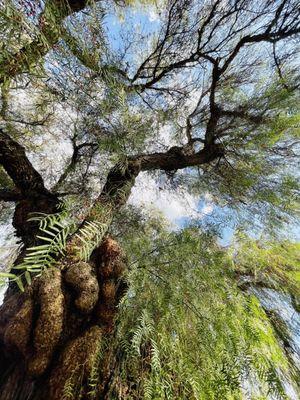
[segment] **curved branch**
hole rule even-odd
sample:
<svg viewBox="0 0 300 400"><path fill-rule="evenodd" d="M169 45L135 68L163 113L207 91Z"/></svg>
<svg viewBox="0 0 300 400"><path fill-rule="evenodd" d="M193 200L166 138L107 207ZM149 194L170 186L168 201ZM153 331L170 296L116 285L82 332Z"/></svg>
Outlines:
<svg viewBox="0 0 300 400"><path fill-rule="evenodd" d="M24 147L19 144L1 129L0 130L0 163L3 167L21 193L24 195L31 193L49 194L49 191L45 188L43 180L40 174L35 169L26 156Z"/></svg>
<svg viewBox="0 0 300 400"><path fill-rule="evenodd" d="M78 145L77 145L75 141L75 136L72 140L73 148L73 153L69 163L66 167L65 169L52 189L56 191L69 175L71 173L75 170L77 164L81 156L80 151L82 149L87 147L93 149L97 148L98 147L97 143L89 142L85 142Z"/></svg>
<svg viewBox="0 0 300 400"><path fill-rule="evenodd" d="M224 63L220 70L220 74L223 74L238 54L242 47L243 47L247 44L264 42L275 43L279 41L290 37L300 33L300 27L292 28L287 30L285 29L277 30L279 31L269 33L265 32L261 34L252 35L252 36L248 35L243 37L238 43L230 55Z"/></svg>
<svg viewBox="0 0 300 400"><path fill-rule="evenodd" d="M136 178L141 171L161 170L166 171L172 171L200 165L207 164L223 156L224 150L220 144L205 145L202 150L195 152L190 152L190 148L185 146L181 147L173 147L164 153L142 154L128 158L126 169L123 164L118 164L112 168L107 177L106 182L100 195L98 198L98 202L109 204L113 207L113 212L116 212L126 201L134 184Z"/></svg>

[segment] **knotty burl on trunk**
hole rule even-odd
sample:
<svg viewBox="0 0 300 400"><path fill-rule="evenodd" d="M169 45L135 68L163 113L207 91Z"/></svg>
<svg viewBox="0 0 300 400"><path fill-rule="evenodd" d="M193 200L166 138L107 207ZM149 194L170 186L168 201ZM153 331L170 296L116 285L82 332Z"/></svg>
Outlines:
<svg viewBox="0 0 300 400"><path fill-rule="evenodd" d="M70 397L76 399L107 398L113 371L114 354L109 349L99 358L99 352L104 341L113 334L117 305L125 287L122 277L125 265L125 258L119 245L112 237L106 237L98 248L94 250L89 262L82 261L77 253L78 243L75 235L69 238L64 256L58 260L56 266L44 273L41 277L34 279L32 284L22 294L10 286L0 311L0 351L1 363L0 400L27 400L42 399L57 400ZM140 171L159 169L167 171L208 163L220 157L223 151L220 145L214 144L205 147L197 152L190 151L189 146L172 148L165 153L144 154L129 158L126 164L119 163L111 169L107 176L106 183L80 228L92 221L109 224L113 216L127 200L136 178ZM58 196L45 188L42 178L29 161L22 146L0 130L0 162L16 186L11 196L16 195L16 207L13 222L16 232L25 246L16 263L21 262L27 247L35 243L37 228L28 219L33 212L43 212L47 214L55 212L59 204Z"/></svg>
<svg viewBox="0 0 300 400"><path fill-rule="evenodd" d="M8 297L2 307L0 324L1 346L1 388L0 399L47 399L55 400L66 398L72 394L73 398L93 399L97 392L97 398L105 398L111 373L109 352L99 359L99 353L103 339L113 334L114 322L118 301L124 289L122 279L125 263L124 255L117 242L110 237L106 237L99 248L95 250L89 263L81 261L71 265L66 269L55 268L34 281L24 294L16 293ZM92 375L96 370L97 376L97 387L91 387L90 383Z"/></svg>
<svg viewBox="0 0 300 400"><path fill-rule="evenodd" d="M40 276L35 278L23 294L10 283L0 310L0 400L26 400L42 399L57 400L70 397L80 399L105 398L111 376L111 354L110 349L99 357L99 353L104 340L113 335L116 307L125 287L122 278L125 265L125 258L119 245L113 238L107 236L93 252L88 262L84 262L78 256L76 235L70 237L65 250L65 255L58 259L55 265ZM17 236L22 240L24 246L15 263L20 263L26 253L26 248L37 243L38 225L27 219L35 212L52 213L58 210L60 202L57 195L46 189L42 178L29 161L22 146L0 129L0 162L16 186L12 194L16 197L16 206L13 221ZM132 167L121 172L116 169L110 174L106 185L81 226L100 217L95 211L101 204L107 213L105 217L109 217L112 209L117 210L124 200L124 185L133 184L138 170ZM118 196L118 190L122 192L122 196ZM90 381L93 375L93 387Z"/></svg>

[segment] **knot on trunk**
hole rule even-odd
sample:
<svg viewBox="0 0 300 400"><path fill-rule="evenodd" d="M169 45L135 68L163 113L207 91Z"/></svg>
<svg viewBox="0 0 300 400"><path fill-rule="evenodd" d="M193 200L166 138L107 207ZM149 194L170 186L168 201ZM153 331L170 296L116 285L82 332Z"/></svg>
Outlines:
<svg viewBox="0 0 300 400"><path fill-rule="evenodd" d="M12 365L15 374L20 375L34 397L27 398L46 398L50 400L61 400L69 390L74 399L87 398L92 389L99 394L106 381L105 362L100 365L98 356L102 338L110 338L114 328L118 302L126 286L122 277L126 261L120 246L111 237L106 237L100 246L92 253L91 264L81 261L67 263L67 258L54 268L45 271L42 276L36 278L23 294L15 293L7 297L2 307L0 317L0 343L5 361L4 370L9 372ZM11 398L18 398L19 387L10 386L10 372L4 383L10 387ZM101 377L98 387L91 387L91 380L96 368ZM81 397L83 392L87 397Z"/></svg>
<svg viewBox="0 0 300 400"><path fill-rule="evenodd" d="M92 375L93 369L97 370L97 357L101 348L102 329L96 325L89 328L82 334L69 342L60 355L58 362L51 375L49 383L50 394L49 399L58 400L65 398L71 398L75 399L82 398L80 394L85 386L90 392L92 387L89 387L89 381ZM83 397L87 399L91 397Z"/></svg>
<svg viewBox="0 0 300 400"><path fill-rule="evenodd" d="M95 308L96 317L100 324L105 327L107 331L112 331L114 324L114 319L116 312L116 308L125 288L125 283L122 278L126 263L126 260L122 250L118 243L110 237L106 237L103 241L100 247L94 251L92 259L97 266L100 285L100 291L99 300Z"/></svg>
<svg viewBox="0 0 300 400"><path fill-rule="evenodd" d="M85 262L81 261L73 265L68 268L65 274L65 281L76 291L77 295L75 302L77 309L84 313L90 313L93 309L98 299L99 291L99 287L97 279L91 265Z"/></svg>
<svg viewBox="0 0 300 400"><path fill-rule="evenodd" d="M28 352L28 348L31 330L31 326L33 315L33 310L34 310L32 298L26 294L22 297L24 297L24 301L19 309L9 322L5 330L4 335L4 343L9 347L16 347L25 358Z"/></svg>
<svg viewBox="0 0 300 400"><path fill-rule="evenodd" d="M63 329L64 311L64 297L61 285L61 273L59 269L53 269L40 278L40 283L38 293L38 299L40 307L40 311L34 332L34 354L30 361L29 360L28 369L29 373L35 376L41 375L47 368L52 358L53 352L59 341Z"/></svg>
<svg viewBox="0 0 300 400"><path fill-rule="evenodd" d="M120 278L124 271L126 259L120 246L115 240L110 237L106 237L103 241L100 247L96 249L92 259L96 262L97 268L98 266L99 275L102 280L112 279L116 279Z"/></svg>

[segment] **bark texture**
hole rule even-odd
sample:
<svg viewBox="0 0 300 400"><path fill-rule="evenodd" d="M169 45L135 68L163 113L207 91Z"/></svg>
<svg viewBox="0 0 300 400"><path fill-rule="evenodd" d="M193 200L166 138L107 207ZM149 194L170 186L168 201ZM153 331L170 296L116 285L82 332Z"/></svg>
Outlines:
<svg viewBox="0 0 300 400"><path fill-rule="evenodd" d="M52 213L56 212L59 201L58 197L52 193L44 186L44 182L42 177L39 173L33 166L26 155L24 147L12 138L0 128L0 163L15 185L15 189L12 191L6 190L7 193L15 194L14 200L17 201L13 221L17 236L21 238L24 246L30 246L34 241L35 235L37 231L37 227L35 223L28 221L31 214L37 212Z"/></svg>
<svg viewBox="0 0 300 400"><path fill-rule="evenodd" d="M1 363L0 400L28 400L39 399L60 400L65 398L80 399L104 398L110 373L107 360L108 355L100 353L103 341L108 339L113 334L117 305L125 287L122 278L125 266L125 258L117 242L110 237L106 237L99 248L95 250L89 263L79 262L67 266L62 269L55 268L34 281L32 285L23 293L16 293L9 296L2 306L0 312L0 351Z"/></svg>
<svg viewBox="0 0 300 400"><path fill-rule="evenodd" d="M107 399L113 374L114 356L111 345L103 352L103 343L108 343L113 336L117 305L125 287L122 277L125 265L125 259L119 246L112 238L106 237L91 255L89 263L82 261L78 254L78 247L83 245L75 234L69 238L65 251L67 253L58 260L55 267L34 280L32 285L22 294L10 286L0 311L0 400L35 400L40 399L57 400L70 398L75 399ZM223 150L219 144L212 144L195 153L189 145L171 148L165 153L143 154L128 158L126 163L117 163L108 174L106 182L88 215L78 228L79 234L91 221L109 225L112 218L127 200L136 178L141 171L160 169L166 171L171 171L196 165L206 164L222 156ZM26 247L36 242L37 227L27 220L32 212L54 213L59 205L59 198L47 189L40 174L34 168L26 156L24 148L7 134L0 130L0 163L12 180L15 186L12 192L21 195L17 200L13 223L24 245L24 249L20 255L17 264L24 256Z"/></svg>

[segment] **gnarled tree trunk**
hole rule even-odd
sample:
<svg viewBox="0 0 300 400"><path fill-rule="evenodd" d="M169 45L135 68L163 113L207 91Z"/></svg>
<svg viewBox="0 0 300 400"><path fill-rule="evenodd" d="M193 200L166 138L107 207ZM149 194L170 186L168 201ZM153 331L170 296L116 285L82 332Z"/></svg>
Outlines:
<svg viewBox="0 0 300 400"><path fill-rule="evenodd" d="M124 266L124 256L118 244L111 237L106 237L98 248L94 250L89 262L83 262L78 254L78 247L83 246L75 235L68 240L64 256L57 260L57 265L37 279L22 294L11 285L0 311L0 400L26 400L45 399L52 400L69 399L107 399L111 379L110 348L103 355L102 346L113 334L117 305L124 288L122 277ZM196 165L207 164L223 155L223 148L217 144L211 144L196 152L188 146L174 147L165 153L143 154L128 158L126 163L119 163L108 172L106 182L94 205L79 228L79 231L93 222L107 226L114 215L127 200L139 172L158 169L170 171ZM27 220L32 212L52 213L57 211L59 203L58 195L45 188L43 180L27 158L23 147L0 129L0 163L15 184L15 189L5 192L5 196L16 200L16 207L13 222L17 234L22 240L24 248L16 263L22 261L27 247L36 243L37 225Z"/></svg>
<svg viewBox="0 0 300 400"><path fill-rule="evenodd" d="M8 295L0 310L0 336L1 344L0 351L1 363L0 400L42 399L57 400L66 398L79 399L106 398L111 372L109 366L110 350L103 354L102 344L113 335L114 325L118 301L124 289L124 283L122 279L125 263L124 257L118 243L110 237L106 237L99 248L95 250L89 263L81 262L69 265L62 269L55 268L34 281L23 294L18 292Z"/></svg>

